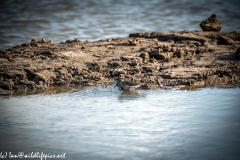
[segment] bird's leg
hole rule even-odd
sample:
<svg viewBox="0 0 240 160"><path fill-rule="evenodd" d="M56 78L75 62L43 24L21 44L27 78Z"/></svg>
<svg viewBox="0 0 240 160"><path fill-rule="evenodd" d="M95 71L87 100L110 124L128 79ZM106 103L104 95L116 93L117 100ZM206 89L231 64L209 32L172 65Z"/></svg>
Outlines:
<svg viewBox="0 0 240 160"><path fill-rule="evenodd" d="M119 84L120 80L119 79L117 83L114 87L114 88Z"/></svg>

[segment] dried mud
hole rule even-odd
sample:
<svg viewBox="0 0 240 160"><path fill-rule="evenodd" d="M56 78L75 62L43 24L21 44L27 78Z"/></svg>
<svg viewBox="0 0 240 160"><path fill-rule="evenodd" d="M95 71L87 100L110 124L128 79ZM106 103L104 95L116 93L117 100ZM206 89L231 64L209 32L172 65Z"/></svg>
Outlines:
<svg viewBox="0 0 240 160"><path fill-rule="evenodd" d="M126 38L115 38L93 42L83 41L76 39L56 44L52 41L48 41L44 39L40 40L33 39L31 42L16 46L0 52L0 89L1 93L5 93L20 90L44 90L54 85L63 86L73 85L86 86L105 86L113 84L119 76L124 75L126 81L130 81L136 83L140 83L142 89L150 89L174 87L196 86L194 87L208 86L238 87L240 74L240 33L236 32L231 32L227 33L221 32L183 31L181 32L175 32L161 33L157 32L149 33L137 33L131 34Z"/></svg>

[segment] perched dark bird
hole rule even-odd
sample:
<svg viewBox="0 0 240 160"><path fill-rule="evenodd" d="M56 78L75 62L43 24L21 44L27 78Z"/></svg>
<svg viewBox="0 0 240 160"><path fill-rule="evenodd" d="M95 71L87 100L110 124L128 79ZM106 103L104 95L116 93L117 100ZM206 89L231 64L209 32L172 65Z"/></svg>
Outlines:
<svg viewBox="0 0 240 160"><path fill-rule="evenodd" d="M217 32L221 31L222 27L222 24L221 23L217 18L216 14L212 14L211 17L210 17L202 22L200 23L200 27L201 27L203 31L219 31Z"/></svg>

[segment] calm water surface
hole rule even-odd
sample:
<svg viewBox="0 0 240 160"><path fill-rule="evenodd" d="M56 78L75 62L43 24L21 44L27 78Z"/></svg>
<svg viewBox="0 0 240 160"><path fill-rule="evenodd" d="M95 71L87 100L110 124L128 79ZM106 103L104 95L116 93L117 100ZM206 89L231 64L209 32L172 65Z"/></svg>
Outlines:
<svg viewBox="0 0 240 160"><path fill-rule="evenodd" d="M41 39L42 38L50 39L57 43L71 39L78 38L81 40L87 40L92 41L116 37L127 37L129 33L140 32L160 32L190 30L201 30L199 26L200 23L214 13L218 15L219 19L223 24L223 31L240 31L240 0L203 0L199 1L187 0L179 0L175 1L163 0L79 0L64 1L66 0L33 0L29 1L17 0L1 0L0 3L0 49L5 49L28 42L35 38Z"/></svg>
<svg viewBox="0 0 240 160"><path fill-rule="evenodd" d="M164 90L157 90L151 91L141 90L136 93L122 93L118 89L106 88L87 88L82 90L53 94L41 94L10 97L0 97L0 154L4 151L17 153L22 151L26 154L32 152L41 152L55 154L61 154L66 153L66 159L70 160L83 159L100 159L104 160L109 159L151 159L240 159L240 108L240 89L201 89L196 91ZM199 1L185 0L171 1L161 0L139 1L129 0L73 0L69 1L59 0L24 1L20 0L0 0L0 49L4 49L28 42L33 38L53 40L57 43L75 38L92 41L116 37L125 37L134 32L159 32L189 30L200 30L199 23L214 13L218 15L219 19L223 24L223 31L240 31L240 1L236 0L223 1L219 0L205 0Z"/></svg>
<svg viewBox="0 0 240 160"><path fill-rule="evenodd" d="M11 97L0 97L0 143L1 141L0 150L14 153L23 152L26 154L30 152L41 152L55 154L61 154L66 153L66 159L72 160L77 159L137 159L135 160L155 159L240 159L240 104L239 106L240 89L199 89L195 91L177 90L139 90L133 93L127 93L111 88L93 88L79 90L56 94L41 94Z"/></svg>

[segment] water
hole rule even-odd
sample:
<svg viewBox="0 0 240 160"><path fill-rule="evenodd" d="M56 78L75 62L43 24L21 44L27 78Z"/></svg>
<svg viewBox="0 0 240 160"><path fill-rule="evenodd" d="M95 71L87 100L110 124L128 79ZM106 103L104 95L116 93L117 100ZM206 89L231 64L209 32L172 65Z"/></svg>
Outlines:
<svg viewBox="0 0 240 160"><path fill-rule="evenodd" d="M223 31L240 31L240 1L236 0L230 0L226 1L218 0L204 0L200 1L184 0L173 1L161 0L152 0L148 1L144 0L80 0L82 1L74 0L69 1L61 0L43 0L39 1L5 0L1 0L0 5L0 33L1 37L0 42L0 49L6 49L24 43L29 42L34 38L52 40L57 43L71 39L78 38L82 40L97 41L95 40L117 37L127 37L129 33L140 32L160 32L190 30L201 30L199 26L200 23L214 13L218 15L219 19L223 24Z"/></svg>
<svg viewBox="0 0 240 160"><path fill-rule="evenodd" d="M65 155L65 159L71 160L80 159L98 159L102 160L113 159L131 159L135 160L168 159L240 159L240 110L239 106L240 89L202 89L195 91L167 90L141 90L136 93L122 93L118 89L106 88L87 88L68 92L63 90L50 92L54 94L40 93L33 95L6 97L0 97L0 157L11 154L38 152L50 155ZM92 41L117 37L127 37L129 33L140 32L160 32L190 30L200 30L199 23L207 18L213 13L217 14L223 25L223 32L240 31L240 1L236 0L223 1L219 0L204 0L200 1L184 0L173 1L161 0L153 0L149 1L141 0L136 1L124 0L73 0L69 1L59 0L24 1L20 0L0 0L0 49L4 49L28 42L33 38L53 40L57 43L75 38Z"/></svg>
<svg viewBox="0 0 240 160"><path fill-rule="evenodd" d="M84 159L98 159L102 160L115 159L151 160L154 159L194 159L198 160L207 159L240 159L240 104L239 106L240 89L219 89L213 88L199 89L195 91L179 90L139 90L135 92L128 93L117 90L112 87L106 88L101 88L93 87L56 94L42 94L8 97L1 97L0 102L0 143L1 141L0 150L13 153L23 152L26 154L33 152L42 152L46 154L65 154L67 160Z"/></svg>

